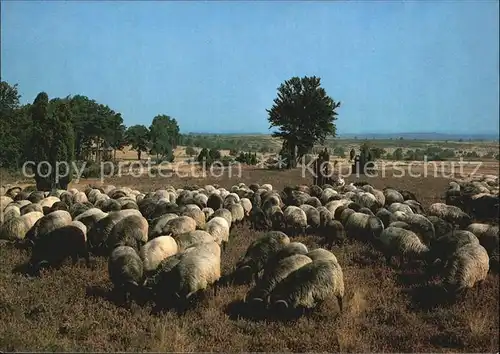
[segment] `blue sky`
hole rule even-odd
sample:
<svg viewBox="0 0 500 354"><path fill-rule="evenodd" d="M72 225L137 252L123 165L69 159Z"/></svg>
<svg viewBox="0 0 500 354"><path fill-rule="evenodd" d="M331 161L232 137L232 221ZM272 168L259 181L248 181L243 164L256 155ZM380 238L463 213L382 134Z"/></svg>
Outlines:
<svg viewBox="0 0 500 354"><path fill-rule="evenodd" d="M182 132L268 132L267 109L271 107L280 83L293 76L317 75L328 94L341 103L337 125L338 133L393 132L497 133L499 128L499 1L461 1L365 1L337 2L275 1L165 2L3 1L1 15L1 79L13 84L18 83L23 102L31 102L40 91L46 91L49 97L84 94L122 113L126 125L149 124L156 114L167 114L177 118Z"/></svg>

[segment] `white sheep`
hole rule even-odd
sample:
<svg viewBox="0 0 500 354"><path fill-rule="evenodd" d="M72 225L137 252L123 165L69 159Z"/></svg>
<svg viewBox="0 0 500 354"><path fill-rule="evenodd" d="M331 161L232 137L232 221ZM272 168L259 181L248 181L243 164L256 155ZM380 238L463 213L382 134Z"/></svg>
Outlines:
<svg viewBox="0 0 500 354"><path fill-rule="evenodd" d="M355 212L348 216L344 226L345 230L347 236L367 241L372 241L378 237L384 229L384 225L382 221L375 216L368 215L363 213Z"/></svg>
<svg viewBox="0 0 500 354"><path fill-rule="evenodd" d="M326 260L318 260L304 265L291 273L277 285L270 295L270 302L274 308L281 311L291 309L312 309L319 303L331 297L336 296L340 310L344 309L342 304L345 290L342 269L338 263Z"/></svg>
<svg viewBox="0 0 500 354"><path fill-rule="evenodd" d="M263 304L268 301L269 294L273 291L277 284L278 284L290 274L304 265L312 262L311 258L305 255L299 254L295 254L281 259L275 264L265 267L262 276L255 286L249 291L244 300L246 302L249 298L255 306L260 303Z"/></svg>
<svg viewBox="0 0 500 354"><path fill-rule="evenodd" d="M296 234L300 233L305 234L307 226L307 216L305 212L299 207L290 205L285 208L283 212L285 220L285 225L288 231L292 234Z"/></svg>
<svg viewBox="0 0 500 354"><path fill-rule="evenodd" d="M177 254L179 248L176 241L170 236L159 236L147 242L140 250L139 255L143 262L145 272L151 272L156 270L161 261L173 255Z"/></svg>
<svg viewBox="0 0 500 354"><path fill-rule="evenodd" d="M402 265L405 258L413 259L424 260L429 253L429 249L419 238L414 232L399 227L389 226L388 228L384 229L378 238L379 243L378 247L385 257L388 265L391 265L392 257L396 256L400 256L400 265Z"/></svg>
<svg viewBox="0 0 500 354"><path fill-rule="evenodd" d="M448 263L448 267L446 269L443 284L444 289L455 294L460 293L475 286L477 284L482 282L486 279L489 269L489 257L485 248L478 244L468 244L458 249L453 255Z"/></svg>
<svg viewBox="0 0 500 354"><path fill-rule="evenodd" d="M208 233L214 237L216 243L222 246L222 248L225 252L227 242L228 243L229 239L230 227L226 219L221 217L215 216L208 221L205 225L205 229Z"/></svg>

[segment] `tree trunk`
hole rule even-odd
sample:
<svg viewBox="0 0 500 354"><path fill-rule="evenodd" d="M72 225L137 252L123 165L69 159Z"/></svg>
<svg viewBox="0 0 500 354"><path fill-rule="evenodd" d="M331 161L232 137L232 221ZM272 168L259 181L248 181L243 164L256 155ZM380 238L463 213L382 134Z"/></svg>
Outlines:
<svg viewBox="0 0 500 354"><path fill-rule="evenodd" d="M141 161L141 150L139 150L137 151L138 155L138 160Z"/></svg>

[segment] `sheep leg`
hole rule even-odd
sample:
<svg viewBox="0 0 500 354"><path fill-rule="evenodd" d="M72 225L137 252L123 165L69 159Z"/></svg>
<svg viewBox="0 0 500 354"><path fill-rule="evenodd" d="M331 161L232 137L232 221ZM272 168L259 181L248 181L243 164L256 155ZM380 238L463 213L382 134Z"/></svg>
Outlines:
<svg viewBox="0 0 500 354"><path fill-rule="evenodd" d="M340 311L341 312L343 312L343 300L342 296L338 295L336 296L337 298L338 303Z"/></svg>
<svg viewBox="0 0 500 354"><path fill-rule="evenodd" d="M479 295L484 285L484 281L482 280L481 280L477 282L476 290L476 294Z"/></svg>
<svg viewBox="0 0 500 354"><path fill-rule="evenodd" d="M84 254L84 258L86 263L86 265L88 268L91 267L90 256L89 252L87 250Z"/></svg>
<svg viewBox="0 0 500 354"><path fill-rule="evenodd" d="M214 297L217 297L219 284L219 281L216 281L213 285L213 293Z"/></svg>
<svg viewBox="0 0 500 354"><path fill-rule="evenodd" d="M79 257L78 258L78 253L73 253L71 256L72 261L72 265L74 266L78 263Z"/></svg>

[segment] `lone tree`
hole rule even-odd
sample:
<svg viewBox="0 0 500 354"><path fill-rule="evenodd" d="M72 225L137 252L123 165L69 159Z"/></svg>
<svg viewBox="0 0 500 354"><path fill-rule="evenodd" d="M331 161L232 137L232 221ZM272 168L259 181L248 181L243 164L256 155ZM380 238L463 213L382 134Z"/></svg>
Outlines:
<svg viewBox="0 0 500 354"><path fill-rule="evenodd" d="M141 160L141 153L148 151L149 141L149 130L143 125L135 125L128 128L126 132L126 140L131 146L133 150L137 151L138 156L138 160Z"/></svg>
<svg viewBox="0 0 500 354"><path fill-rule="evenodd" d="M37 190L46 191L56 188L59 189L66 189L72 178L70 165L74 157L74 150L75 140L70 107L65 100L55 99L49 102L48 96L45 92L41 92L36 97L31 108L32 128L31 147L28 153L30 158L35 164L34 172Z"/></svg>
<svg viewBox="0 0 500 354"><path fill-rule="evenodd" d="M156 115L154 118L150 127L151 153L157 155L158 161L166 160L173 163L174 157L173 151L176 147L179 140L179 127L176 119L166 115Z"/></svg>
<svg viewBox="0 0 500 354"><path fill-rule="evenodd" d="M271 109L267 111L269 115L270 128L277 127L278 131L273 133L273 137L281 137L284 142L281 156L287 156L287 167L292 168L296 166L298 159L311 150L315 143L323 144L326 136L336 137L336 127L334 122L337 118L336 109L340 106L340 102L335 102L321 86L320 78L314 76L305 78L293 77L280 85L277 96Z"/></svg>

